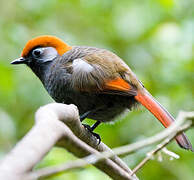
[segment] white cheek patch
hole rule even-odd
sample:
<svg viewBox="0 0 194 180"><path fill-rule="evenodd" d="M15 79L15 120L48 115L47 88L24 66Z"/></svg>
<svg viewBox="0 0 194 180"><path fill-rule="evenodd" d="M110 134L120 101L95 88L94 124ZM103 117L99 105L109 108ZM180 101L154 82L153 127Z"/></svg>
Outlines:
<svg viewBox="0 0 194 180"><path fill-rule="evenodd" d="M81 59L75 59L73 62L72 67L73 65L73 71L76 72L84 72L88 73L92 71L93 71L94 68L89 64L85 61Z"/></svg>

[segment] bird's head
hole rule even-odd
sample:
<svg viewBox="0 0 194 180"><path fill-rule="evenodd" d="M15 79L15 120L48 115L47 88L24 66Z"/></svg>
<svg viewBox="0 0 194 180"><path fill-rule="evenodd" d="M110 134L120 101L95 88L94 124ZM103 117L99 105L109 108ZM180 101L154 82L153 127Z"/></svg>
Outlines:
<svg viewBox="0 0 194 180"><path fill-rule="evenodd" d="M68 45L58 38L54 36L44 35L46 36L40 36L35 38L28 41L23 49L22 54L21 52L21 57L11 62L11 64L25 64L31 67L31 66L38 65L53 61L57 56L61 56L66 52L73 48L72 47Z"/></svg>

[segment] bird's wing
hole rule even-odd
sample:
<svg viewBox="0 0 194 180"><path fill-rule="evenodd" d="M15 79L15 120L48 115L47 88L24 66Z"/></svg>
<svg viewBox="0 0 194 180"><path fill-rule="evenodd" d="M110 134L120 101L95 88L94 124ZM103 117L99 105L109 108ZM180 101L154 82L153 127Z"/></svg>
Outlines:
<svg viewBox="0 0 194 180"><path fill-rule="evenodd" d="M115 54L105 50L100 51L92 53L85 56L84 57L73 60L72 65L72 85L76 90L89 92L93 92L115 94L128 95L133 95L133 96L137 94L136 87L136 85L131 83L130 72L131 72L128 66L117 56ZM134 78L133 75L132 78Z"/></svg>

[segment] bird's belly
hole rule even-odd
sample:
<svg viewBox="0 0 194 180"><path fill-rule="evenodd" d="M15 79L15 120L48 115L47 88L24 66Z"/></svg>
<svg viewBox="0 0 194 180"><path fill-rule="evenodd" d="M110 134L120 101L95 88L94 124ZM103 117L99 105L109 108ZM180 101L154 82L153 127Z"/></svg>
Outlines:
<svg viewBox="0 0 194 180"><path fill-rule="evenodd" d="M63 103L68 104L74 104L78 107L79 111L80 116L81 115L89 111L91 111L91 112L88 116L88 118L101 121L104 122L108 122L114 120L116 116L120 115L122 113L127 109L131 109L136 103L135 99L131 96L110 95L108 94L97 94L81 93L77 93L69 92L62 98L60 99L63 100L59 102Z"/></svg>
<svg viewBox="0 0 194 180"><path fill-rule="evenodd" d="M106 107L99 109L96 111L88 115L88 118L95 119L93 120L98 120L102 122L110 122L116 120L117 116L118 116L124 112L127 108L128 107L123 107L119 106L121 107Z"/></svg>

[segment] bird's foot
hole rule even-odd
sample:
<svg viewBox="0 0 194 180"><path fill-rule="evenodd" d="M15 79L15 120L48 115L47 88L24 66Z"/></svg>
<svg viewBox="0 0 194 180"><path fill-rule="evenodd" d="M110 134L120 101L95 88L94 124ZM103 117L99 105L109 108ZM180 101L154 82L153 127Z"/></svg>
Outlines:
<svg viewBox="0 0 194 180"><path fill-rule="evenodd" d="M81 124L94 136L94 138L95 136L98 141L98 146L100 144L101 140L101 138L99 134L93 132L93 130L90 126L86 124Z"/></svg>

